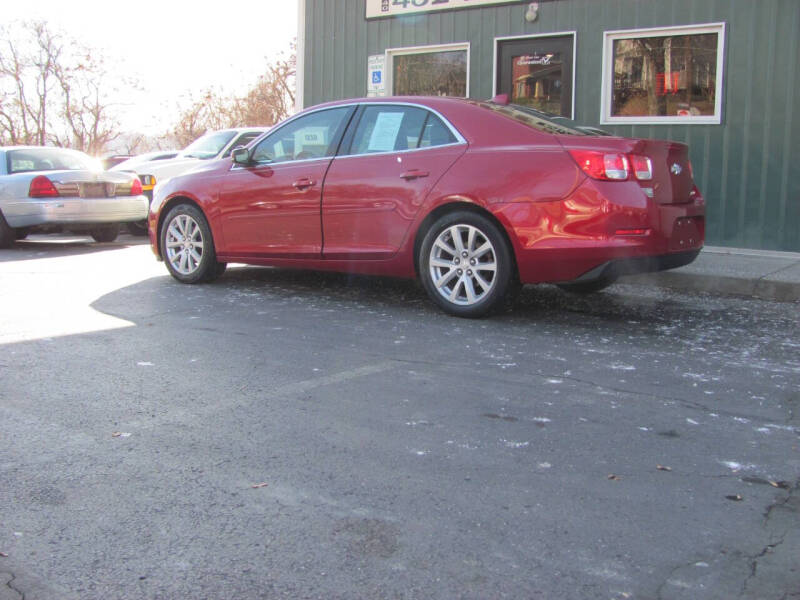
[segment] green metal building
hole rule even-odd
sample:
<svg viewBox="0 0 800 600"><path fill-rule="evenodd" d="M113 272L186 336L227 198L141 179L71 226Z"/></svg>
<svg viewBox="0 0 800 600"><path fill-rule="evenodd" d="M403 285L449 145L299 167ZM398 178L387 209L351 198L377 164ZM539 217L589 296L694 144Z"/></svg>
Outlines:
<svg viewBox="0 0 800 600"><path fill-rule="evenodd" d="M550 0L537 2L498 0L299 0L298 71L298 105L305 107L335 99L366 96L447 94L483 99L505 92L513 102L529 104L620 135L675 140L689 144L696 182L707 200L707 244L769 250L800 251L800 49L800 0Z"/></svg>

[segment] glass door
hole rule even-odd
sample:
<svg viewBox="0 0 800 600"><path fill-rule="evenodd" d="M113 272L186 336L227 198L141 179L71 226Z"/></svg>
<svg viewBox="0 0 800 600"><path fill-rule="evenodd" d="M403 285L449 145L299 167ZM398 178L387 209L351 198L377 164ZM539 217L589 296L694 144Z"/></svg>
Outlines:
<svg viewBox="0 0 800 600"><path fill-rule="evenodd" d="M499 41L497 73L497 94L508 94L510 102L531 107L546 112L570 118L573 116L572 93L574 50L573 35L530 38Z"/></svg>

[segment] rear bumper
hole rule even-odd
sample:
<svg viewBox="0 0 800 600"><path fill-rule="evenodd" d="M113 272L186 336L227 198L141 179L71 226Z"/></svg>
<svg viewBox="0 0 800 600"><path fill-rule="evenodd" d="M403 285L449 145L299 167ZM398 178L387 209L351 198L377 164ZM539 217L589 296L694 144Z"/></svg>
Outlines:
<svg viewBox="0 0 800 600"><path fill-rule="evenodd" d="M543 202L519 202L497 206L494 212L506 228L514 248L520 279L524 283L554 283L587 282L598 278L671 269L687 264L695 258L705 243L705 201L697 193L690 202L674 204L659 204L644 194L635 182L600 186L594 181L580 186L568 199Z"/></svg>
<svg viewBox="0 0 800 600"><path fill-rule="evenodd" d="M687 251L663 255L611 260L598 266L571 282L578 283L590 282L601 279L615 279L621 276L654 272L672 269L687 265L694 261L700 253L701 249Z"/></svg>
<svg viewBox="0 0 800 600"><path fill-rule="evenodd" d="M41 225L115 223L137 221L146 218L149 204L147 197L140 196L105 198L75 198L33 199L2 204L2 212L10 227L28 227Z"/></svg>

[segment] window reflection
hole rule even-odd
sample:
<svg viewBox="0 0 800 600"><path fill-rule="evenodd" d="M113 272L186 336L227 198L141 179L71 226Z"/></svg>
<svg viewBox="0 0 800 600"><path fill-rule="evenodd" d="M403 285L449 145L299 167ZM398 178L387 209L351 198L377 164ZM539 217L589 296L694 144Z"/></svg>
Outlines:
<svg viewBox="0 0 800 600"><path fill-rule="evenodd" d="M635 38L614 40L614 78L611 116L713 116L715 112L716 73L718 42L718 33Z"/></svg>
<svg viewBox="0 0 800 600"><path fill-rule="evenodd" d="M450 50L408 54L400 54L393 56L393 86L395 95L417 95L466 97L467 91L467 50Z"/></svg>

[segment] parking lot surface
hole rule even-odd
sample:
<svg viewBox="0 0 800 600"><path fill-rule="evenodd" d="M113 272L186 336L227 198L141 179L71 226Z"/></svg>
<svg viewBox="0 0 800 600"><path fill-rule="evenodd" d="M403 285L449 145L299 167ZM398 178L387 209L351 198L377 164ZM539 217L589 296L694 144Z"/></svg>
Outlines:
<svg viewBox="0 0 800 600"><path fill-rule="evenodd" d="M184 286L171 279L139 237L98 245L81 238L33 236L0 256L0 599L287 598L800 599L800 325L797 304L686 294L620 283L595 296L579 297L550 286L526 287L514 312L483 320L461 320L439 313L416 282L235 266L213 285Z"/></svg>

